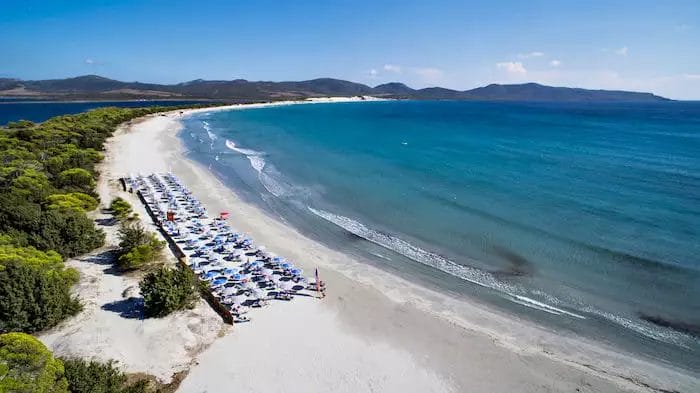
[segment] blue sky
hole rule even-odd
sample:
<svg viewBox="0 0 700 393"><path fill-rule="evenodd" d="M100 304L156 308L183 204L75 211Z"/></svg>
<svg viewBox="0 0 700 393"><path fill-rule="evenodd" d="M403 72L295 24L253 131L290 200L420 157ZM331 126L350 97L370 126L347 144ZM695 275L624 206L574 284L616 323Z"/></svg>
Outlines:
<svg viewBox="0 0 700 393"><path fill-rule="evenodd" d="M304 1L230 0L208 1L101 1L1 0L0 11L0 76L30 79L59 78L93 73L121 80L168 83L197 79L301 80L322 77L335 77L374 85L390 81L402 81L413 87L442 86L463 90L491 83L515 83L532 81L553 85L649 91L674 98L700 100L700 1L451 1L445 0L417 1Z"/></svg>

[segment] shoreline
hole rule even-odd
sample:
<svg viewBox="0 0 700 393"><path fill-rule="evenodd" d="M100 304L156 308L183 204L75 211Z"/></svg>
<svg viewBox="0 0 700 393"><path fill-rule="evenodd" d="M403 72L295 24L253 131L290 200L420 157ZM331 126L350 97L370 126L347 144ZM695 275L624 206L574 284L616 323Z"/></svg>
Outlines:
<svg viewBox="0 0 700 393"><path fill-rule="evenodd" d="M355 260L312 240L258 208L245 202L203 166L186 157L186 149L176 134L182 129L179 117L204 112L305 103L309 102L279 102L268 104L236 105L169 112L148 116L123 128L109 141L106 177L115 178L129 173L174 172L210 210L231 212L230 223L275 253L297 261L308 272L318 265L330 291L325 301L294 300L288 307L275 305L254 314L252 323L236 326L221 337L212 339L208 347L197 355L197 362L181 385L181 391L218 391L233 384L251 391L294 390L312 382L315 387L336 391L412 391L416 390L439 391L573 391L658 391L664 388L690 392L698 380L675 370L628 357L585 341L553 332L477 304L469 304L425 288ZM312 102L348 102L347 98Z"/></svg>

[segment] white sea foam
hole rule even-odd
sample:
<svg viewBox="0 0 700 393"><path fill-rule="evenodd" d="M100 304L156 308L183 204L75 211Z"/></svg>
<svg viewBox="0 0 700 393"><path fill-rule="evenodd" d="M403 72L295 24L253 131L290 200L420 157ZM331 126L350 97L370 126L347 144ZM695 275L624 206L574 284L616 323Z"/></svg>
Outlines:
<svg viewBox="0 0 700 393"><path fill-rule="evenodd" d="M310 207L306 207L314 214L356 235L411 259L477 285L498 291L507 299L517 304L559 316L565 316L586 320L585 316L552 305L562 305L561 301L552 295L539 291L531 292L539 297L545 299L549 304L524 296L527 292L522 287L500 281L492 274L481 270L458 264L442 256L425 250L399 238L373 230L361 223L346 217ZM578 309L586 313L596 315L614 323L653 339L686 347L687 335L659 329L649 324L644 324L585 305L581 305ZM231 140L226 140L226 146L230 149L246 156L254 169L258 172L260 181L267 190L276 197L284 197L290 195L293 188L262 170L267 166L261 152L238 147ZM381 255L373 254L383 258L389 259Z"/></svg>
<svg viewBox="0 0 700 393"><path fill-rule="evenodd" d="M547 304L522 295L513 295L514 301L519 304L535 308L551 313L558 315L564 314L570 316L580 319L587 319L584 316L568 311Z"/></svg>
<svg viewBox="0 0 700 393"><path fill-rule="evenodd" d="M385 260L391 261L391 258L390 258L379 253L371 252L369 253L377 257Z"/></svg>
<svg viewBox="0 0 700 393"><path fill-rule="evenodd" d="M267 165L262 152L238 147L234 142L227 139L225 143L228 148L247 157L250 162L252 168L258 173L258 177L261 183L266 190L276 197L280 198L285 197L290 195L292 191L292 187L284 182L276 178L272 175L264 171Z"/></svg>
<svg viewBox="0 0 700 393"><path fill-rule="evenodd" d="M235 145L235 143L227 139L225 145L230 149L246 156L249 160L252 166L258 173L262 174L262 172L265 167L266 163L261 153L253 150L240 148Z"/></svg>
<svg viewBox="0 0 700 393"><path fill-rule="evenodd" d="M588 313L597 315L609 321L622 326L650 338L668 343L677 345L685 348L689 348L688 342L698 339L686 334L668 329L660 329L652 324L646 322L636 321L617 315L590 307L585 307L581 309Z"/></svg>
<svg viewBox="0 0 700 393"><path fill-rule="evenodd" d="M523 290L511 284L501 282L488 272L455 263L440 255L427 251L396 237L373 230L358 222L347 217L308 207L311 212L320 217L350 232L367 240L396 252L415 261L422 263L469 282L507 294L511 297L522 296Z"/></svg>
<svg viewBox="0 0 700 393"><path fill-rule="evenodd" d="M225 143L228 148L241 154L248 156L262 156L263 154L264 153L260 152L250 149L246 149L238 147L233 141L227 139Z"/></svg>
<svg viewBox="0 0 700 393"><path fill-rule="evenodd" d="M435 268L456 277L475 284L498 291L507 299L515 303L555 315L561 315L586 320L585 316L561 308L562 302L555 297L538 290L530 292L548 300L549 304L536 300L524 295L526 292L523 288L497 280L491 273L458 264L434 253L429 252L396 237L373 230L361 223L346 217L306 206L312 213L360 237L405 256L413 260ZM648 323L633 320L594 308L588 305L575 305L574 307L581 312L599 316L609 321L653 339L688 348L688 342L696 339L688 335L666 329L661 329ZM552 304L560 305L555 308Z"/></svg>

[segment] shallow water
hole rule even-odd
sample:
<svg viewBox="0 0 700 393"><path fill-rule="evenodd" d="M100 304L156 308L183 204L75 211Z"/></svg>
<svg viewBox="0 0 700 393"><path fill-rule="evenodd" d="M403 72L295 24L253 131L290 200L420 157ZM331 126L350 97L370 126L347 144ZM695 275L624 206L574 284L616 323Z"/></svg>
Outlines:
<svg viewBox="0 0 700 393"><path fill-rule="evenodd" d="M315 238L391 272L456 296L473 296L553 328L565 329L692 369L700 369L700 259L700 110L700 103L677 102L654 104L543 104L407 101L302 105L197 114L188 119L181 135L193 158L207 165L241 195Z"/></svg>

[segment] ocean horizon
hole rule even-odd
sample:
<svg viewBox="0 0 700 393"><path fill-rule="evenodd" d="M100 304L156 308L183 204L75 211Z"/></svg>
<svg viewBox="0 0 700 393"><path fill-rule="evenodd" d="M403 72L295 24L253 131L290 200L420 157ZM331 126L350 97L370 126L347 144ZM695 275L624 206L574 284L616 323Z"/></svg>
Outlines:
<svg viewBox="0 0 700 393"><path fill-rule="evenodd" d="M180 135L191 158L205 165L242 197L317 240L386 271L463 300L477 300L551 328L573 333L692 370L700 368L700 300L699 233L700 157L700 102L675 102L647 104L516 103L385 101L379 102L296 105L202 113L186 118Z"/></svg>

